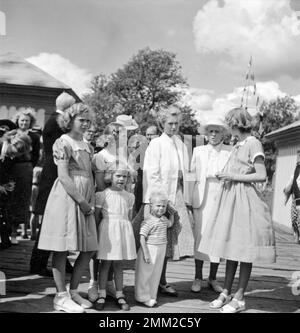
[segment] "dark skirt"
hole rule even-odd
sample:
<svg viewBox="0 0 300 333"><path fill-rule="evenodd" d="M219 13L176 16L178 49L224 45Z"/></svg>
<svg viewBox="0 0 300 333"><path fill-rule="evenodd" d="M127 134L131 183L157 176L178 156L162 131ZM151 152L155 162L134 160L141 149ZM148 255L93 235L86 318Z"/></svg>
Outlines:
<svg viewBox="0 0 300 333"><path fill-rule="evenodd" d="M11 176L15 181L15 188L11 196L11 203L9 208L13 226L18 227L19 224L28 223L30 218L30 206L32 186L33 167L31 162L20 162L13 165L11 172Z"/></svg>

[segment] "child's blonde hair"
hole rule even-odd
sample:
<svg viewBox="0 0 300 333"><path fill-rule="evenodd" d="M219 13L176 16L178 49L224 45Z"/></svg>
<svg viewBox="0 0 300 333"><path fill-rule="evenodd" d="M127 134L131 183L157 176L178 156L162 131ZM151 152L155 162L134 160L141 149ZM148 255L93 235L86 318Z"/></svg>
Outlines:
<svg viewBox="0 0 300 333"><path fill-rule="evenodd" d="M240 108L235 108L231 110L226 114L225 119L225 120L227 124L230 128L237 128L242 132L251 132L252 129L255 128L256 124L256 120L252 117L246 109L242 107L238 107Z"/></svg>
<svg viewBox="0 0 300 333"><path fill-rule="evenodd" d="M164 201L168 202L168 198L167 194L164 190L159 188L156 188L152 190L150 194L150 203L154 203L152 202L157 199L162 199L160 200Z"/></svg>
<svg viewBox="0 0 300 333"><path fill-rule="evenodd" d="M85 104L81 103L75 103L65 110L61 118L63 122L63 126L65 131L71 131L73 123L76 117L84 114L88 114L92 123L94 119L93 115L90 108Z"/></svg>

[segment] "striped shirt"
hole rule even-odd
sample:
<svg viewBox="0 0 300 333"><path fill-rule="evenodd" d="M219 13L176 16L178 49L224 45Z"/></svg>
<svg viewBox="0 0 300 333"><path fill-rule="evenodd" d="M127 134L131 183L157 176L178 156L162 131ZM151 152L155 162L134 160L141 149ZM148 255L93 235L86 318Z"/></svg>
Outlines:
<svg viewBox="0 0 300 333"><path fill-rule="evenodd" d="M169 221L164 215L160 218L150 215L152 216L143 221L140 231L140 235L142 235L146 238L146 242L147 244L158 245L166 244L167 242L167 228L171 226L171 221Z"/></svg>

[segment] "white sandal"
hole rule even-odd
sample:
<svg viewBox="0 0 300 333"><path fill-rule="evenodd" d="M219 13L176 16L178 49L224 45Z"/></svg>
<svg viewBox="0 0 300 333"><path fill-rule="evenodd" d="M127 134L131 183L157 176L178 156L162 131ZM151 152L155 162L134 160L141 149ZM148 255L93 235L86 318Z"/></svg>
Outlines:
<svg viewBox="0 0 300 333"><path fill-rule="evenodd" d="M221 313L237 313L245 310L246 308L245 304L245 300L240 301L235 298L233 298L230 303L223 306L220 310ZM234 304L229 304L232 303Z"/></svg>
<svg viewBox="0 0 300 333"><path fill-rule="evenodd" d="M219 297L222 296L224 300L219 299L219 298L213 301L209 304L209 307L212 309L219 309L223 307L223 306L231 301L231 295L227 295L223 293L220 293Z"/></svg>

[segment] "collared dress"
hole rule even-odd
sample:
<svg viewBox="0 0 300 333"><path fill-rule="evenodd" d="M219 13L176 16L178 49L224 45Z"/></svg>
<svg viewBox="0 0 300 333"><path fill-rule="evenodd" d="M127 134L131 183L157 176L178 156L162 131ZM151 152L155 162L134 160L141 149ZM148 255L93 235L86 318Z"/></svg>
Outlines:
<svg viewBox="0 0 300 333"><path fill-rule="evenodd" d="M199 205L200 200L192 200L194 221L195 221L194 228L194 236L195 240L194 247L194 255L195 259L219 263L220 258L216 257L211 257L204 253L199 252L198 249L205 229L209 220L211 213L215 208L215 202L220 186L220 182L216 177L216 173L222 171L229 157L230 153L229 147L225 146L222 143L216 146L208 145L199 147L197 152L197 146L195 149L191 164L191 173L198 167L203 168L200 173L204 173L205 179L200 179L196 180L192 193L195 199L199 196L198 182L202 181L205 182L203 196L201 199L201 204ZM204 163L204 154L207 154L207 158ZM202 165L198 159L198 158L202 159Z"/></svg>
<svg viewBox="0 0 300 333"><path fill-rule="evenodd" d="M212 212L211 216L203 235L198 251L214 257L218 257L230 260L249 263L258 262L272 263L275 262L275 239L270 210L268 206L262 199L254 183L232 181L230 182L223 182L217 195L215 203L215 208ZM254 162L256 157L260 156L264 157L263 149L260 141L254 137L250 136L235 146L224 171L225 172L244 175L254 173Z"/></svg>
<svg viewBox="0 0 300 333"><path fill-rule="evenodd" d="M134 195L124 190L120 191L113 190L109 187L104 190L104 191L96 193L96 207L102 210L102 219L98 229L98 247L97 258L104 260L131 260L136 259L136 248L134 235L132 225L129 219L129 211L132 210L134 202Z"/></svg>
<svg viewBox="0 0 300 333"><path fill-rule="evenodd" d="M95 251L98 249L96 225L94 215L84 215L79 206L66 191L58 177L53 185L46 204L39 242L38 248L51 251L80 251L84 252L91 251ZM69 174L73 181L76 189L85 199L93 207L95 199L91 165L92 153L89 145L82 140L79 141L72 139L69 135L65 134L56 140L53 146L53 154L55 164L64 163L68 166Z"/></svg>

